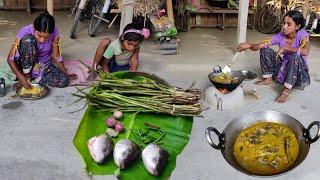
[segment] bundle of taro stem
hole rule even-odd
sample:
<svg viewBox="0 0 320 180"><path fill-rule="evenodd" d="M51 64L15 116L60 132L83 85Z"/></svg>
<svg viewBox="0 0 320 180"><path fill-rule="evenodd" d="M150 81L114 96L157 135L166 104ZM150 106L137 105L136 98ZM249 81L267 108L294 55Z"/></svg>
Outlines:
<svg viewBox="0 0 320 180"><path fill-rule="evenodd" d="M88 93L83 90L78 88L78 92L72 95L80 97L80 99L86 98L88 104L96 107L98 111L109 111L111 112L117 110L124 112L149 112L170 114L176 116L200 116L200 113L204 110L199 102L202 93L197 89L190 89L185 90L178 88L162 84L150 79L137 80L129 79L121 79L114 76L113 74L104 72L99 72L99 80L92 85L93 89Z"/></svg>

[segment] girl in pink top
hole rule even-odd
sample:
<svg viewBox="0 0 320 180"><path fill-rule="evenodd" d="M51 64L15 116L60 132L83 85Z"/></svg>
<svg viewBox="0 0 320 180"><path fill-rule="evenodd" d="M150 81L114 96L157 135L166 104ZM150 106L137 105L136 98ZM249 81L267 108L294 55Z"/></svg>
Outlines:
<svg viewBox="0 0 320 180"><path fill-rule="evenodd" d="M33 24L27 25L20 30L16 36L14 44L9 53L7 61L19 81L17 85L21 85L27 88L31 86L29 79L33 79L41 85L49 85L55 87L66 87L69 83L69 78L75 79L77 75L68 75L67 71L64 66L59 43L60 36L58 28L56 27L54 18L46 10L36 18Z"/></svg>
<svg viewBox="0 0 320 180"><path fill-rule="evenodd" d="M279 103L285 103L293 87L303 89L310 84L309 68L307 62L310 48L309 39L309 35L304 28L305 24L305 21L301 12L297 11L290 11L285 15L281 32L272 36L272 37L258 44L244 43L239 44L237 50L242 51L249 49L255 51L260 50L260 61L263 80L257 81L256 84L265 85L272 84L274 81L283 85L283 89L276 101ZM278 52L276 52L272 49L268 47L276 44L279 48Z"/></svg>

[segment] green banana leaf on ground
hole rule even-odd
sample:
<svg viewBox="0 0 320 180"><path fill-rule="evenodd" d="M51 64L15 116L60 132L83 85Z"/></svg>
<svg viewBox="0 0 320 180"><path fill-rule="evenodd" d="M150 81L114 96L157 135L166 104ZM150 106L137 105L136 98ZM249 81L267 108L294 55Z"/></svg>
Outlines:
<svg viewBox="0 0 320 180"><path fill-rule="evenodd" d="M112 117L112 112L97 112L94 107L89 105L79 125L75 136L73 142L80 155L83 164L87 172L93 175L109 175L116 174L119 179L165 179L169 178L176 165L176 158L182 151L188 142L192 127L193 119L192 117L185 117L151 113L124 113L121 123L125 126L125 132L120 133L118 137L112 139L114 146L118 140L127 138L135 142L138 142L131 130L145 127L144 123L149 123L160 127L166 134L161 145L159 145L169 153L168 162L161 174L158 176L152 176L145 168L141 156L136 159L130 166L123 170L119 170L115 164L112 155L102 164L95 163L91 157L87 146L87 142L91 137L100 135L106 132L107 127L105 124L105 119ZM141 76L125 72L114 73L120 78L128 78L139 79Z"/></svg>

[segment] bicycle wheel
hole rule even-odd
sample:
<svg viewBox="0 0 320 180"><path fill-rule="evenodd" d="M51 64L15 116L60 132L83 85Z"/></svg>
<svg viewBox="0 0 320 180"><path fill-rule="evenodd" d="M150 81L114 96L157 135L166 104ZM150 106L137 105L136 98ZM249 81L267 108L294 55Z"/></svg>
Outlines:
<svg viewBox="0 0 320 180"><path fill-rule="evenodd" d="M81 9L77 9L73 24L72 25L69 37L72 39L76 38L75 37L75 33L77 26L79 22L82 11Z"/></svg>
<svg viewBox="0 0 320 180"><path fill-rule="evenodd" d="M260 23L259 28L262 33L269 34L271 29L269 22L270 18L269 15L269 11L270 10L266 9L265 10L261 12L260 19Z"/></svg>
<svg viewBox="0 0 320 180"><path fill-rule="evenodd" d="M103 4L98 0L97 0L93 3L92 10L92 14L88 30L88 34L90 37L94 37L97 31L98 30L102 20L99 18L97 17L103 17L103 11L102 13Z"/></svg>
<svg viewBox="0 0 320 180"><path fill-rule="evenodd" d="M266 10L262 12L260 18L260 26L259 28L262 33L269 34L273 33L279 30L280 27L281 29L281 24L279 24L278 18L275 14L273 9L264 9Z"/></svg>
<svg viewBox="0 0 320 180"><path fill-rule="evenodd" d="M257 21L258 30L263 33L264 30L263 29L262 18L266 12L266 9L265 8L261 8L261 9L258 14L258 23Z"/></svg>

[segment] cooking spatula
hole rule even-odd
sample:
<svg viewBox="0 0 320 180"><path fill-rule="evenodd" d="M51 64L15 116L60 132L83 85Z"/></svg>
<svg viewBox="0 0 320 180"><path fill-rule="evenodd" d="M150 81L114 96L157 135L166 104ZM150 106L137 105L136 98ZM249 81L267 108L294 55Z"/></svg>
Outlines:
<svg viewBox="0 0 320 180"><path fill-rule="evenodd" d="M241 52L237 52L233 57L231 63L223 68L222 71L224 74L230 73L231 71L231 67L236 58L240 53Z"/></svg>

